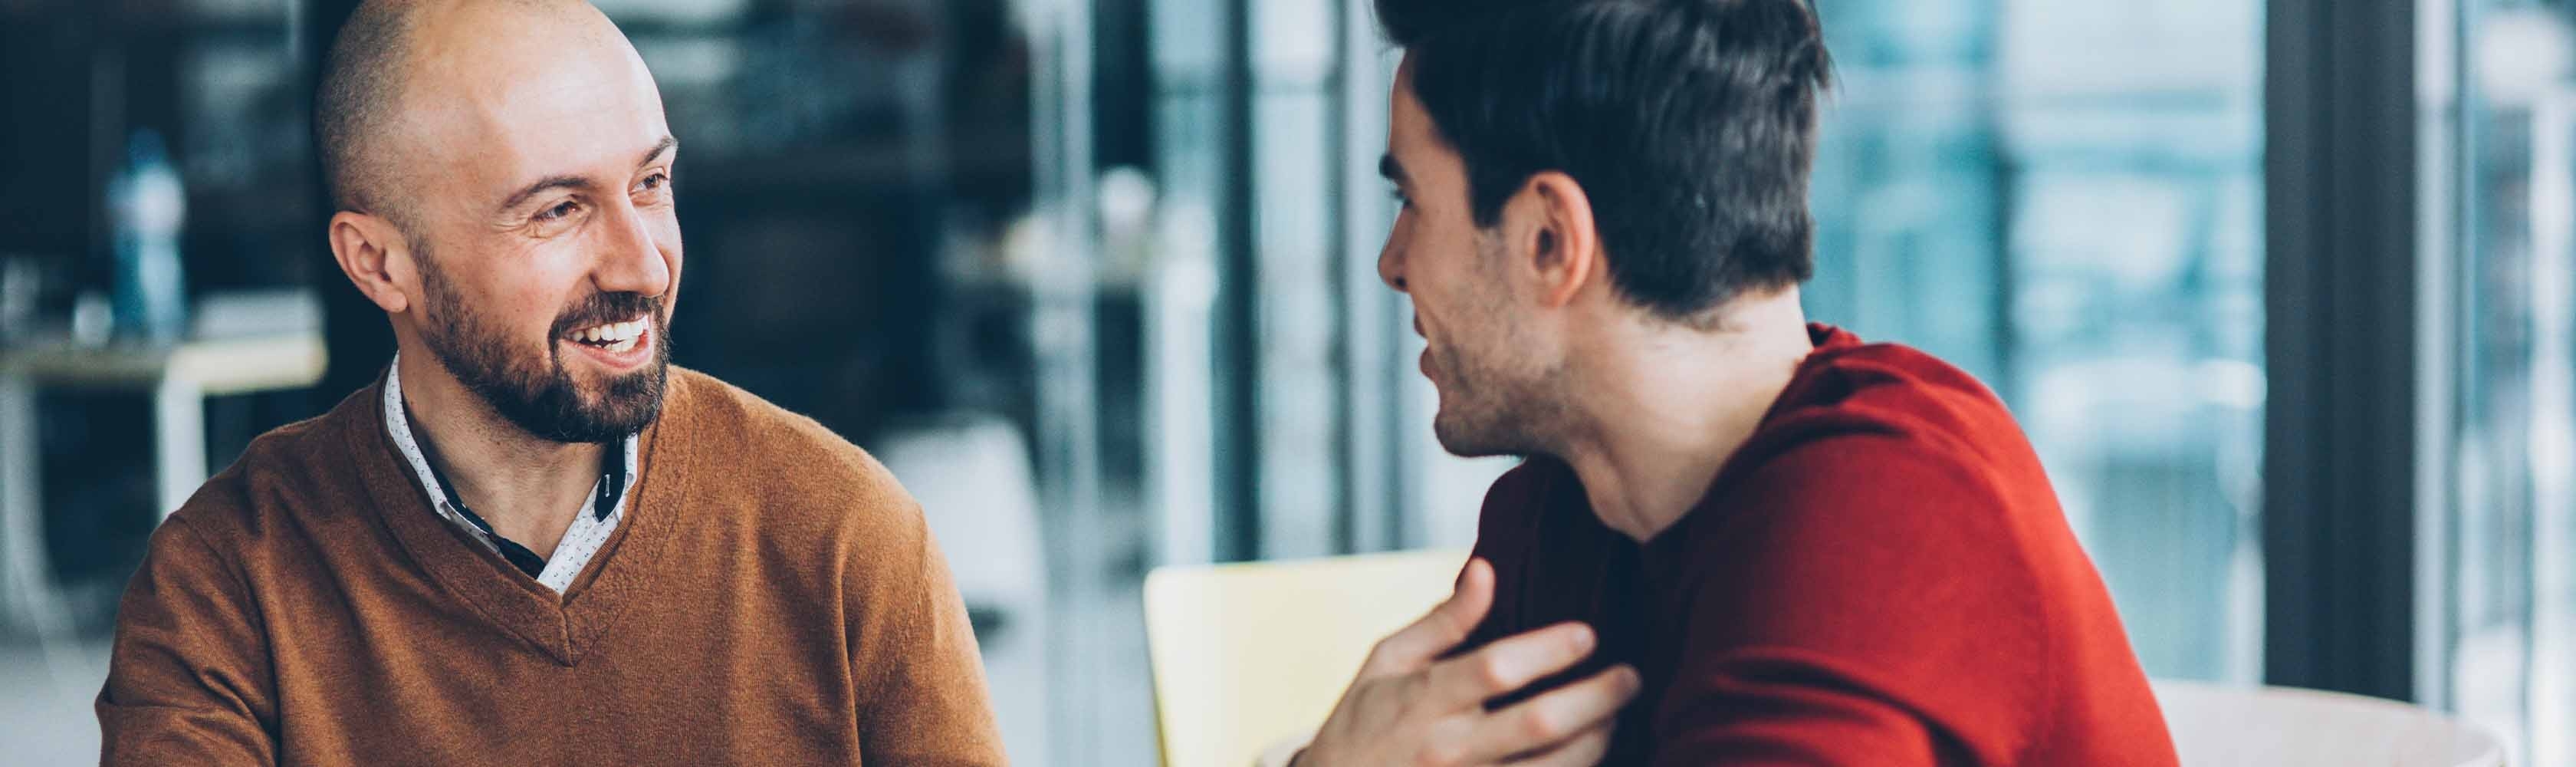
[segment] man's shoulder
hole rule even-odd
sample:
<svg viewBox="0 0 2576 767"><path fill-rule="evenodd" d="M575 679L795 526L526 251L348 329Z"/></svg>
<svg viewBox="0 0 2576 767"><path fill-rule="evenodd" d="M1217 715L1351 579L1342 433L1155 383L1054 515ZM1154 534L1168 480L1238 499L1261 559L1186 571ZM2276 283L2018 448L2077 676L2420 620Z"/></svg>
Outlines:
<svg viewBox="0 0 2576 767"><path fill-rule="evenodd" d="M791 462L810 470L843 473L844 479L883 471L866 452L808 416L793 411L705 373L674 366L672 370L674 414L687 420L690 439L706 440L719 456L729 455L743 461L761 460Z"/></svg>
<svg viewBox="0 0 2576 767"><path fill-rule="evenodd" d="M1852 477L1867 477L1871 466L1893 461L1920 467L1962 472L2015 485L2047 482L2025 434L2001 399L1973 375L1928 353L1896 343L1849 344L1820 350L1807 361L1730 463L1729 474L1778 476L1781 472L1764 470L1797 457L1840 456L1823 462L1848 466Z"/></svg>
<svg viewBox="0 0 2576 767"><path fill-rule="evenodd" d="M1822 420L1859 426L1935 428L1952 431L2010 426L2011 416L1999 397L1972 374L1929 353L1899 343L1877 343L1820 350L1805 362L1764 425L1770 427Z"/></svg>
<svg viewBox="0 0 2576 767"><path fill-rule="evenodd" d="M219 549L243 544L247 538L260 538L290 515L344 510L348 504L328 502L331 497L363 497L364 489L356 464L363 449L351 441L351 421L367 419L374 410L366 406L377 389L372 386L350 396L324 414L278 427L253 439L235 461L207 480L170 516Z"/></svg>
<svg viewBox="0 0 2576 767"><path fill-rule="evenodd" d="M702 470L694 471L693 482L720 481L729 484L709 490L747 493L759 497L765 510L789 513L816 513L879 520L890 514L918 517L918 510L892 474L870 454L818 422L709 375L674 366L672 397L664 426L667 435L687 442L680 446Z"/></svg>

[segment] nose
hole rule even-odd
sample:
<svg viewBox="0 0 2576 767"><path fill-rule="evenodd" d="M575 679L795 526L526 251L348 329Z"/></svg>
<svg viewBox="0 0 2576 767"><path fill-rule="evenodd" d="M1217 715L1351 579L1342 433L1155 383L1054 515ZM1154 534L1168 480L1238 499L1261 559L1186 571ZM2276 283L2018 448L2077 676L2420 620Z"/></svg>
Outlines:
<svg viewBox="0 0 2576 767"><path fill-rule="evenodd" d="M609 207L612 219L604 229L593 279L599 291L613 293L633 293L650 296L661 296L667 293L673 281L672 266L665 253L654 220L630 203L621 201Z"/></svg>
<svg viewBox="0 0 2576 767"><path fill-rule="evenodd" d="M1401 255L1395 236L1391 233L1386 243L1383 245L1377 261L1377 271L1382 281L1391 288L1399 292L1408 292L1406 279L1403 273Z"/></svg>

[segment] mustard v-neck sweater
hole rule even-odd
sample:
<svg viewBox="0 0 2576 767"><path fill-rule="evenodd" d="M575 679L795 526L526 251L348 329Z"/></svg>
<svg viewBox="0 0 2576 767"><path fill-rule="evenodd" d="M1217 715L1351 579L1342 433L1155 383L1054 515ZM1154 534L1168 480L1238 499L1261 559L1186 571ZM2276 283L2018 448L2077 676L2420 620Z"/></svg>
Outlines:
<svg viewBox="0 0 2576 767"><path fill-rule="evenodd" d="M108 680L97 701L107 765L984 765L1004 762L967 616L917 505L878 462L817 424L701 374L675 368L660 423L646 431L628 519L562 596L505 564L436 515L385 436L378 389L359 391L324 416L267 433L159 528L123 600Z"/></svg>

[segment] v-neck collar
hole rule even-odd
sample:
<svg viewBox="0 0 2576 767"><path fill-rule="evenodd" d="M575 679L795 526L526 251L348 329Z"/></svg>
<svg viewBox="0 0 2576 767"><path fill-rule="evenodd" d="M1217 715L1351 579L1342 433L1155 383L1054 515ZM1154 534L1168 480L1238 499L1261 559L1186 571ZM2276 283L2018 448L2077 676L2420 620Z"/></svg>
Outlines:
<svg viewBox="0 0 2576 767"><path fill-rule="evenodd" d="M392 439L381 426L384 416L381 389L368 391L357 417L341 423L355 466L375 503L374 515L419 569L491 625L525 642L563 666L576 665L586 649L600 643L629 603L649 598L649 582L674 536L672 528L690 455L678 440L671 451L661 451L662 432L687 430L673 414L688 407L688 387L680 368L671 368L661 416L638 435L638 466L625 491L624 519L572 585L559 595L533 579L525 578L496 552L436 512L425 489L410 474Z"/></svg>
<svg viewBox="0 0 2576 767"><path fill-rule="evenodd" d="M580 576L603 539L600 534L613 534L630 477L634 474L639 440L637 434L628 434L605 446L600 459L600 475L586 501L587 518L577 515L560 535L575 547L568 551L560 543L552 556L540 556L519 542L500 535L487 520L465 504L455 486L437 466L432 445L415 432L402 385L399 353L395 354L381 380L382 422L396 449L431 499L431 504L441 517L468 530L479 543L492 549L517 570L560 592Z"/></svg>

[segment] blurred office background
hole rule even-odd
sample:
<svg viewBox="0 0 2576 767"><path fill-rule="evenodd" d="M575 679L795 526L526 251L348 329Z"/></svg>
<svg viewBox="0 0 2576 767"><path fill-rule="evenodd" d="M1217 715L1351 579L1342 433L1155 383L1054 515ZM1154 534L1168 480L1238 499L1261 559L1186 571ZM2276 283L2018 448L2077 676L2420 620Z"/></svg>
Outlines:
<svg viewBox="0 0 2576 767"><path fill-rule="evenodd" d="M2154 676L2345 688L2453 710L2510 736L2523 764L2576 765L2576 14L2564 0L1816 0L1839 68L1812 194L1820 227L1810 315L1949 358L1997 389L2029 431ZM924 502L976 618L1013 757L1027 765L1150 764L1156 752L1139 595L1150 566L1470 545L1483 489L1510 461L1453 459L1437 449L1405 302L1378 284L1372 263L1393 209L1375 172L1394 60L1357 0L604 0L657 76L686 156L676 174L690 265L675 358L813 417L883 457ZM390 337L328 260L307 125L312 69L347 0L0 0L0 606L0 736L17 764L94 761L96 694L117 593L158 517L262 431L322 412L384 365Z"/></svg>

